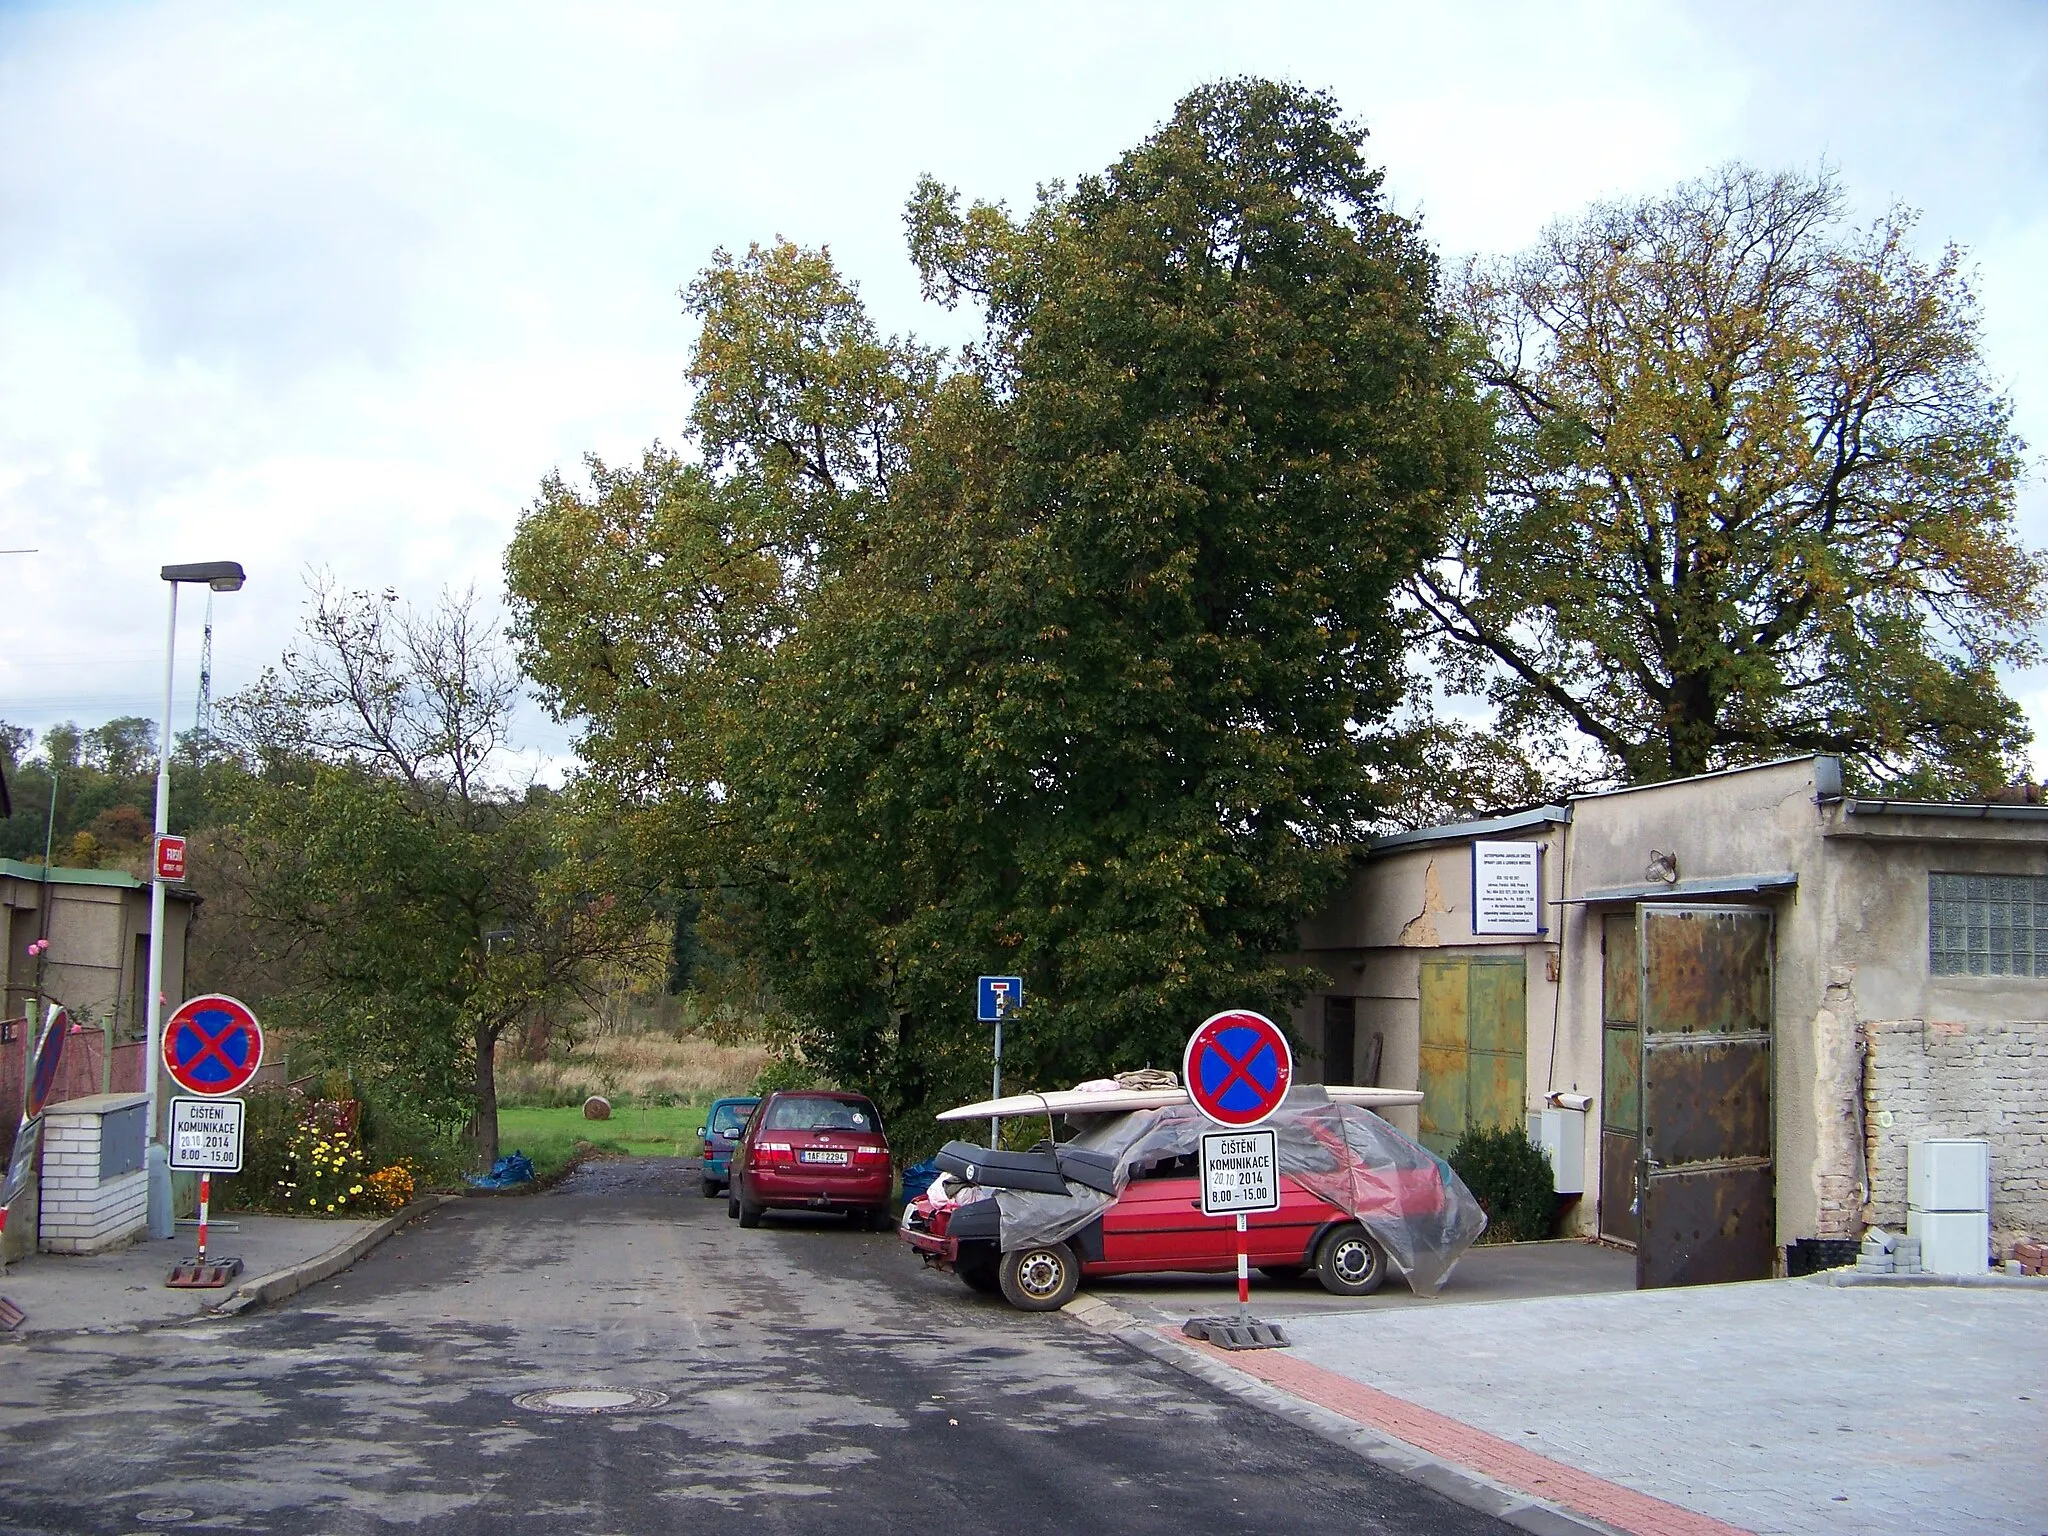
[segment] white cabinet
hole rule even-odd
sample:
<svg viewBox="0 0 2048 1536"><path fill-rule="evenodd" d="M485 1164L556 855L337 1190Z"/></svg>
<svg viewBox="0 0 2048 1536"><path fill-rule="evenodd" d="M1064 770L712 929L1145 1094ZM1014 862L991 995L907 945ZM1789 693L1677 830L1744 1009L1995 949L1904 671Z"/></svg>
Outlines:
<svg viewBox="0 0 2048 1536"><path fill-rule="evenodd" d="M1584 1193L1585 1135L1586 1111L1570 1108L1543 1108L1528 1115L1529 1138L1545 1151L1552 1165L1554 1193L1579 1194Z"/></svg>
<svg viewBox="0 0 2048 1536"><path fill-rule="evenodd" d="M1986 1141L1962 1139L1931 1139L1913 1142L1908 1149L1907 1207L1928 1212L1987 1212L1989 1208L1989 1147Z"/></svg>
<svg viewBox="0 0 2048 1536"><path fill-rule="evenodd" d="M1981 1211L1925 1211L1909 1207L1907 1215L1907 1235L1921 1241L1921 1268L1928 1273L1948 1275L1984 1275L1988 1269L1989 1241L1988 1213Z"/></svg>

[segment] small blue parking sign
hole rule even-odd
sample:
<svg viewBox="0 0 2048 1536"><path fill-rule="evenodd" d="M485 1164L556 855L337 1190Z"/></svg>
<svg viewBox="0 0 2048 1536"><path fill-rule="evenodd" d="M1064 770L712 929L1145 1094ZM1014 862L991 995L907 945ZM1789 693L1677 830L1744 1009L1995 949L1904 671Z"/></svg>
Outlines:
<svg viewBox="0 0 2048 1536"><path fill-rule="evenodd" d="M1024 992L1021 977L981 976L978 985L978 1022L998 1022L1016 1014L1022 1008Z"/></svg>

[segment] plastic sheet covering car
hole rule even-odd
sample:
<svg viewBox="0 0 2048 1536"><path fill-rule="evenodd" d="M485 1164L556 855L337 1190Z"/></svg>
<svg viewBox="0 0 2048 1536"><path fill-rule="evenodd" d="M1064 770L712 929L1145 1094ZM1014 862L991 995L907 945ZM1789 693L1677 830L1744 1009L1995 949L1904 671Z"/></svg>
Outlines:
<svg viewBox="0 0 2048 1536"><path fill-rule="evenodd" d="M1456 1262L1486 1228L1486 1218L1477 1201L1446 1162L1367 1109L1332 1103L1318 1086L1297 1086L1267 1124L1276 1130L1281 1173L1358 1220L1380 1244L1394 1270L1420 1296L1439 1290ZM1134 1171L1165 1158L1198 1154L1201 1135L1219 1129L1190 1104L1079 1120L1073 1140L1060 1144L1117 1156L1116 1191L1120 1195ZM1001 1247L1006 1251L1034 1242L1066 1239L1100 1216L1116 1197L1069 1181L1065 1195L995 1189L1001 1215Z"/></svg>

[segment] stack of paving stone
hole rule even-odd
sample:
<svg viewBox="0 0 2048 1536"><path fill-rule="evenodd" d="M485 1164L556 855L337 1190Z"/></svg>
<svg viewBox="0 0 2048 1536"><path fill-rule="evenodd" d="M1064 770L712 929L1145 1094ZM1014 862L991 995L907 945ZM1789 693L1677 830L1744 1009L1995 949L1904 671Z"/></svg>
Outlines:
<svg viewBox="0 0 2048 1536"><path fill-rule="evenodd" d="M1881 1228L1873 1228L1865 1235L1855 1268L1862 1273L1895 1274L1919 1273L1922 1267L1920 1238L1890 1233Z"/></svg>

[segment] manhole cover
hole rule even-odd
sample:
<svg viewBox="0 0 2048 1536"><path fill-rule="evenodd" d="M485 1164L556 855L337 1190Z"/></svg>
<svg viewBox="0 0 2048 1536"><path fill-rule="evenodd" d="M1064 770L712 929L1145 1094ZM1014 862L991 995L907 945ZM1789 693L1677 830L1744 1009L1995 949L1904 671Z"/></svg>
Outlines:
<svg viewBox="0 0 2048 1536"><path fill-rule="evenodd" d="M521 1394L512 1399L517 1406L532 1412L554 1414L607 1414L645 1411L661 1407L669 1401L666 1393L647 1389L631 1390L612 1388L585 1387L549 1389Z"/></svg>

